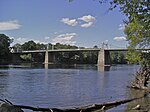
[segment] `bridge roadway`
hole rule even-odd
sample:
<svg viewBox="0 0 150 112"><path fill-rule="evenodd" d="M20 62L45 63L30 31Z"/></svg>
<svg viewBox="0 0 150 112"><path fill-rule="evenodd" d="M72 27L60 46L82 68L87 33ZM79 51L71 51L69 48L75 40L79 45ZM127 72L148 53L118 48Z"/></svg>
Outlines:
<svg viewBox="0 0 150 112"><path fill-rule="evenodd" d="M111 64L110 51L128 51L128 49L98 49L100 48L94 49L95 48L91 49L63 49L47 50L36 50L26 51L16 52L12 53L13 61L14 62L16 62L20 60L21 63L21 60L19 59L21 54L29 54L33 55L31 54L41 53L45 53L45 62L44 60L42 61L46 64L51 63L55 63L57 62L56 55L54 55L58 52L83 52L92 51L96 51L98 52L98 56L97 65L100 66L110 66ZM150 49L135 49L138 50L146 51L150 52Z"/></svg>
<svg viewBox="0 0 150 112"><path fill-rule="evenodd" d="M83 49L60 49L48 50L48 52L78 52L91 51L99 51L103 49L100 48L94 48L96 49L92 48L87 48ZM47 51L45 50L31 50L27 51L14 52L14 54L17 53L21 54L28 53L44 53ZM128 49L104 49L106 51L128 51ZM135 49L138 50L144 50L149 51L150 49Z"/></svg>

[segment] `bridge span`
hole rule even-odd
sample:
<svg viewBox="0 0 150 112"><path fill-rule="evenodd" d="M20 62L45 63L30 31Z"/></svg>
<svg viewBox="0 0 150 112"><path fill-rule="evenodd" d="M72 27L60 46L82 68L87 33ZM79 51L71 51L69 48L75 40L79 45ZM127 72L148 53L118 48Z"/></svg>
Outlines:
<svg viewBox="0 0 150 112"><path fill-rule="evenodd" d="M43 62L44 63L55 63L57 59L56 58L55 54L61 52L86 52L90 51L90 52L94 51L98 52L98 56L97 65L100 66L110 66L111 64L110 51L128 51L128 49L110 49L94 48L88 48L84 49L62 49L46 50L35 50L25 51L15 52L11 53L13 54L13 62L14 62L18 60L19 60L19 56L22 54L33 54L35 55L39 53L43 53L45 54L45 58ZM135 50L149 51L150 53L150 49L137 49Z"/></svg>
<svg viewBox="0 0 150 112"><path fill-rule="evenodd" d="M99 51L102 49L100 48L87 48L83 49L60 49L48 50L48 52L77 52L75 51L79 52L83 52L86 51L84 52L89 51ZM29 50L27 51L12 52L15 54L16 53L24 54L27 53L42 53L47 51L45 50ZM128 51L128 49L103 49L106 51ZM136 49L139 50L143 50L141 49Z"/></svg>

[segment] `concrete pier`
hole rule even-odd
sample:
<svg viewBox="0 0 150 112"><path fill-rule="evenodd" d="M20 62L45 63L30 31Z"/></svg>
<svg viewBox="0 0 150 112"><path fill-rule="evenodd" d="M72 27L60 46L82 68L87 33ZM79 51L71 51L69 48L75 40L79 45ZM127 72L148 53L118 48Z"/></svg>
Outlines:
<svg viewBox="0 0 150 112"><path fill-rule="evenodd" d="M99 53L98 54L98 60L97 65L100 66L110 66L111 65L111 61L110 54L108 50L100 49Z"/></svg>
<svg viewBox="0 0 150 112"><path fill-rule="evenodd" d="M45 55L45 59L44 64L48 64L49 63L49 59L48 50L46 50Z"/></svg>

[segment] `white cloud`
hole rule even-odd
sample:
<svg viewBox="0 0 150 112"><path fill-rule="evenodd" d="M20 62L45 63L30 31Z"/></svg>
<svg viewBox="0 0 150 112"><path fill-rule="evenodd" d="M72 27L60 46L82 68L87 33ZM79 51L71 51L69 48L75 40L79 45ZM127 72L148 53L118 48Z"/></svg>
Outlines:
<svg viewBox="0 0 150 112"><path fill-rule="evenodd" d="M45 37L45 40L47 40L51 37Z"/></svg>
<svg viewBox="0 0 150 112"><path fill-rule="evenodd" d="M65 24L72 26L76 26L78 23L76 19L63 18L62 17L61 22L63 22Z"/></svg>
<svg viewBox="0 0 150 112"><path fill-rule="evenodd" d="M85 22L94 22L96 20L95 17L94 17L90 15L86 15L88 16L83 16L77 19L80 20L81 20Z"/></svg>
<svg viewBox="0 0 150 112"><path fill-rule="evenodd" d="M10 30L19 29L21 26L18 22L17 20L12 20L14 21L10 21L0 22L0 30L2 31L6 30Z"/></svg>
<svg viewBox="0 0 150 112"><path fill-rule="evenodd" d="M14 37L9 36L9 38L14 40Z"/></svg>
<svg viewBox="0 0 150 112"><path fill-rule="evenodd" d="M77 34L75 33L67 33L65 34L61 34L56 37L53 39L52 40L53 42L51 43L55 44L57 43L66 44L73 45L77 42L72 40Z"/></svg>
<svg viewBox="0 0 150 112"><path fill-rule="evenodd" d="M22 44L28 41L30 39L19 37L20 38L10 37L14 39L13 40L12 46L18 43L21 44Z"/></svg>
<svg viewBox="0 0 150 112"><path fill-rule="evenodd" d="M58 34L58 32L54 32L54 34Z"/></svg>
<svg viewBox="0 0 150 112"><path fill-rule="evenodd" d="M25 43L26 42L33 40L31 41L33 41L37 44L38 43L43 44L47 44L47 42L44 42L40 40L30 39L26 39Z"/></svg>
<svg viewBox="0 0 150 112"><path fill-rule="evenodd" d="M125 24L120 24L119 26L119 30L124 30L125 28Z"/></svg>
<svg viewBox="0 0 150 112"><path fill-rule="evenodd" d="M48 43L47 40L43 41L45 40L40 41L42 40L36 40L32 38L26 38L22 37L16 38L18 37L14 38L16 37L9 37L14 40L12 44L10 45L12 46L18 43L20 44L24 44L26 42L31 41L31 40L35 42L35 43L46 44ZM46 42L45 43L45 41L46 41Z"/></svg>
<svg viewBox="0 0 150 112"><path fill-rule="evenodd" d="M75 25L80 24L81 27L86 28L90 27L94 22L96 20L94 16L90 15L86 15L88 16L83 16L76 19L62 18L61 21L62 22L65 24L72 26L77 26ZM81 21L83 22L80 22Z"/></svg>
<svg viewBox="0 0 150 112"><path fill-rule="evenodd" d="M84 28L86 28L90 27L93 23L94 22L89 22L87 23L79 25Z"/></svg>
<svg viewBox="0 0 150 112"><path fill-rule="evenodd" d="M121 36L119 37L114 37L114 40L119 41L125 41L126 39L126 37Z"/></svg>
<svg viewBox="0 0 150 112"><path fill-rule="evenodd" d="M15 40L19 43L23 43L28 40L26 38L22 38L20 37Z"/></svg>
<svg viewBox="0 0 150 112"><path fill-rule="evenodd" d="M81 20L85 22L86 23L81 24L80 26L84 28L87 28L91 26L94 22L96 20L95 17L94 17L90 15L86 15L88 16L83 16L77 19L80 20Z"/></svg>

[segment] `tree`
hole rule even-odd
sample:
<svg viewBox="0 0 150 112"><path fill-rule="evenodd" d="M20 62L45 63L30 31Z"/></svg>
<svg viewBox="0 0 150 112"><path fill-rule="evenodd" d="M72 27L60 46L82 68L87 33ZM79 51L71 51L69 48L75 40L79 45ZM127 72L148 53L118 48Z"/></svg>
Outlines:
<svg viewBox="0 0 150 112"><path fill-rule="evenodd" d="M112 64L126 64L127 63L125 57L126 52L122 51L123 52L114 51L110 52L111 54L111 60Z"/></svg>
<svg viewBox="0 0 150 112"><path fill-rule="evenodd" d="M35 42L31 40L32 41L25 42L22 46L22 50L37 50L36 43Z"/></svg>
<svg viewBox="0 0 150 112"><path fill-rule="evenodd" d="M16 44L12 47L15 53L16 52L22 51L22 45L18 43Z"/></svg>
<svg viewBox="0 0 150 112"><path fill-rule="evenodd" d="M98 49L98 46L96 45L92 48L97 49Z"/></svg>
<svg viewBox="0 0 150 112"><path fill-rule="evenodd" d="M10 46L10 42L11 44L13 40L9 38L9 37L4 34L0 34L0 63L7 62L9 61L10 56L10 52L9 48Z"/></svg>
<svg viewBox="0 0 150 112"><path fill-rule="evenodd" d="M136 48L150 48L150 13L149 15L150 9L150 0L113 0L110 2L111 6L110 8L111 10L114 8L118 6L119 7L121 12L125 14L127 16L128 20L124 21L125 27L124 33L126 34L127 39L129 43L129 48L128 46L129 51L126 58L128 59L129 63L135 63L135 62L139 63L141 68L140 68L139 72L137 72L135 79L136 80L133 80L131 87L137 88L140 89L147 89L147 82L149 78L150 74L150 60L149 55L150 57L150 52L144 53L140 51L137 51ZM107 1L105 0L99 0L102 2Z"/></svg>
<svg viewBox="0 0 150 112"><path fill-rule="evenodd" d="M36 46L37 51L38 50L42 50L46 49L47 46L44 44L37 43Z"/></svg>
<svg viewBox="0 0 150 112"><path fill-rule="evenodd" d="M65 44L56 43L56 45L54 45L54 49L77 49L78 47L77 46L73 46Z"/></svg>

